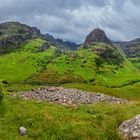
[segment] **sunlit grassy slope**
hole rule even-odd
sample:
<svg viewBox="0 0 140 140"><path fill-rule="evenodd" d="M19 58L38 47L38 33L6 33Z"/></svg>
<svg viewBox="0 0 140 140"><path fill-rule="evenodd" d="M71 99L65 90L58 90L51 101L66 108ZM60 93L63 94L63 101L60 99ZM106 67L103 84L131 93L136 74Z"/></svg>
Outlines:
<svg viewBox="0 0 140 140"><path fill-rule="evenodd" d="M47 64L55 55L55 47L51 46L50 48L45 51L40 51L40 48L43 46L44 42L43 40L39 39L33 39L35 40L31 40L23 44L23 46L18 51L14 52L12 52L9 54L0 55L0 79L2 79L6 80L10 83L17 83L22 82L28 78L29 77L41 70L43 66Z"/></svg>
<svg viewBox="0 0 140 140"><path fill-rule="evenodd" d="M46 70L45 70L36 77L33 77L32 81L37 82L43 83L44 82L53 84L57 83L61 84L68 83L89 83L89 84L114 88L122 87L127 85L131 85L135 83L140 82L140 73L139 71L132 63L125 59L121 60L122 59L119 53L115 59L114 55L111 59L109 55L108 57L102 59L99 54L95 53L95 48L101 48L100 43L99 45L92 47L94 48L85 49L81 49L73 53L72 52L67 54L62 55L62 56L55 59L49 64L48 65ZM117 62L122 61L119 63Z"/></svg>
<svg viewBox="0 0 140 140"><path fill-rule="evenodd" d="M11 93L5 93L3 102L0 105L0 139L5 140L68 140L66 139L75 140L121 140L121 138L118 134L117 129L120 124L125 120L134 116L140 112L140 78L139 71L132 63L125 59L115 48L109 47L109 51L105 46L105 44L98 44L87 49L80 49L75 52L68 52L56 57L56 47L50 46L47 50L43 51L42 48L45 42L41 39L33 39L23 44L17 51L8 54L0 55L0 78L10 82L5 89ZM128 104L123 104L119 105L102 103L103 104L96 104L87 106L83 105L79 106L65 106L40 102L23 100L18 98L13 98L8 95L14 92L28 90L40 87L34 83L47 84L57 84L69 88L76 88L91 91L99 92L131 100ZM18 127L23 126L27 128L27 136L23 137L19 135ZM100 55L101 51L106 52L104 55ZM105 51L101 49L104 47Z"/></svg>
<svg viewBox="0 0 140 140"><path fill-rule="evenodd" d="M121 105L109 104L97 104L89 106L69 107L58 105L45 103L41 103L33 101L26 101L18 99L14 99L5 95L5 97L2 105L0 105L0 127L1 125L0 134L0 139L5 140L37 140L35 139L42 140L64 140L68 139L75 140L75 139L80 140L122 140L118 134L117 129L120 124L123 121L130 118L134 116L140 112L140 105L138 104ZM21 125L27 128L27 136L23 137L19 135L18 129Z"/></svg>
<svg viewBox="0 0 140 140"><path fill-rule="evenodd" d="M129 59L136 67L140 69L140 57L137 57L133 58L129 58Z"/></svg>
<svg viewBox="0 0 140 140"><path fill-rule="evenodd" d="M33 39L23 44L17 51L4 55L0 55L0 67L1 67L0 71L1 75L0 74L0 79L4 79L10 83L14 83L18 84L22 82L32 84L43 84L62 85L70 87L81 88L87 90L91 87L92 91L101 92L119 97L136 98L139 94L140 88L139 89L140 77L140 72L131 62L126 59L124 55L120 55L114 47L113 52L112 59L109 51L109 56L104 57L100 57L100 55L96 51L106 47L106 44L97 44L87 49L80 49L74 52L70 52L64 53L60 56L56 56L56 47L52 46L46 50L42 50L42 45L43 47L45 41L41 39ZM113 55L115 51L115 56ZM129 94L129 97L127 95L125 94Z"/></svg>

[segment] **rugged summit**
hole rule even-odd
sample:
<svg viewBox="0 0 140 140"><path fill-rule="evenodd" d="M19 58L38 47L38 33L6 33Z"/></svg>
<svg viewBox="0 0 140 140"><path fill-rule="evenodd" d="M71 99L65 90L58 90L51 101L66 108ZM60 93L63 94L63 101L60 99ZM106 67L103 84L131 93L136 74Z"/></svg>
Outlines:
<svg viewBox="0 0 140 140"><path fill-rule="evenodd" d="M34 38L40 37L41 35L40 30L35 27L31 27L27 25L19 23L20 22L4 22L6 23L1 23L0 26L0 53L3 53L11 51L17 48L22 43L27 40Z"/></svg>
<svg viewBox="0 0 140 140"><path fill-rule="evenodd" d="M111 42L106 35L104 31L98 28L95 29L91 32L90 33L86 38L85 43L84 41L84 45L90 45L96 43L102 42L107 43L111 43Z"/></svg>
<svg viewBox="0 0 140 140"><path fill-rule="evenodd" d="M38 38L40 38L46 41L55 46L59 46L61 49L68 50L76 50L78 46L77 44L72 42L66 41L64 41L60 39L56 39L52 36L48 34L41 34L40 30L39 29L35 27L31 27L25 24L23 24L19 22L5 22L0 24L0 54L14 51L19 48L21 44L26 42L27 41L31 39Z"/></svg>

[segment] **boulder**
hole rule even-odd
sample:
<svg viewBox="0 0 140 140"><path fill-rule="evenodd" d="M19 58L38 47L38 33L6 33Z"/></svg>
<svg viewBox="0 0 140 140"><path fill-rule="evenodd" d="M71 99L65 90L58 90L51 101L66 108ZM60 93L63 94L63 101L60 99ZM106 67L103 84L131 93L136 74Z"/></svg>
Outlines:
<svg viewBox="0 0 140 140"><path fill-rule="evenodd" d="M21 136L23 136L27 134L27 129L25 127L21 126L20 128L19 126L19 132Z"/></svg>
<svg viewBox="0 0 140 140"><path fill-rule="evenodd" d="M119 133L123 138L125 140L140 140L140 115L138 115L133 118L129 120L125 121L120 125L118 129Z"/></svg>

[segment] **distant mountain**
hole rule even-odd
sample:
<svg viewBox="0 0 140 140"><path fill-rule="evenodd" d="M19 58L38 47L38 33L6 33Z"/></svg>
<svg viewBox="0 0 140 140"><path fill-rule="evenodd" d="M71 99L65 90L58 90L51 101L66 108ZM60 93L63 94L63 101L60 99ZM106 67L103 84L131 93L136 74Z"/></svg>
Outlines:
<svg viewBox="0 0 140 140"><path fill-rule="evenodd" d="M37 37L41 37L41 35L40 30L35 27L31 27L27 25L19 23L20 22L4 22L6 23L1 23L0 26L0 53L8 52L13 50L19 47L20 44L30 39L37 38Z"/></svg>
<svg viewBox="0 0 140 140"><path fill-rule="evenodd" d="M98 59L97 57L96 61L100 66L102 63L115 64L119 65L124 61L124 57L118 49L112 44L111 40L110 40L102 29L97 28L95 29L87 36L85 41L81 48L85 49L84 48L88 49L86 48L91 48L92 51L97 55L98 55Z"/></svg>
<svg viewBox="0 0 140 140"><path fill-rule="evenodd" d="M49 43L55 45L53 46L57 46L61 49L68 50L76 50L78 46L77 44L72 42L66 41L64 41L60 39L56 39L52 36L48 34L43 35L38 28L34 27L31 27L27 25L19 23L20 22L5 22L0 24L0 54L9 52L14 51L19 48L20 48L21 44L22 44L31 39L40 38L47 41ZM50 44L46 44L47 46L47 47L45 46L44 48L48 48L48 46Z"/></svg>
<svg viewBox="0 0 140 140"><path fill-rule="evenodd" d="M102 30L98 28L97 28L95 29L91 32L90 33L86 38L85 43L84 41L84 45L88 46L93 44L96 43L103 42L104 43L108 43L106 44L111 43L110 39L108 39L108 38L103 30Z"/></svg>
<svg viewBox="0 0 140 140"><path fill-rule="evenodd" d="M57 42L55 38L51 35L46 33L44 36L45 37L43 38L52 44L56 44Z"/></svg>
<svg viewBox="0 0 140 140"><path fill-rule="evenodd" d="M140 57L140 38L138 38L131 41L125 42L113 42L113 44L120 47L125 53L128 58L131 58Z"/></svg>
<svg viewBox="0 0 140 140"><path fill-rule="evenodd" d="M123 56L117 48L113 46L109 39L106 35L104 31L100 29L96 29L91 32L86 38L84 43L77 50L77 44L66 41L60 39L56 39L52 36L48 34L45 35L41 34L39 29L23 24L16 22L8 22L0 24L0 53L5 53L5 55L0 55L0 79L4 79L10 83L22 83L20 82L29 83L59 84L72 83L88 83L94 85L101 85L107 87L120 87L134 83L139 82L139 72L133 64ZM134 43L138 43L140 41L135 39ZM64 51L66 50L76 50L74 51Z"/></svg>
<svg viewBox="0 0 140 140"><path fill-rule="evenodd" d="M56 45L65 50L72 50L73 51L77 49L79 45L73 42L68 41L64 41L61 39L55 39L52 35L46 34L45 33L44 38L51 43Z"/></svg>
<svg viewBox="0 0 140 140"><path fill-rule="evenodd" d="M29 82L31 81L35 83L63 84L68 83L88 83L96 85L101 85L109 87L113 87L122 86L127 83L131 82L132 78L128 78L129 72L128 75L122 75L123 71L128 72L130 67L134 69L135 71L135 68L131 63L127 61L117 48L113 46L113 45L108 38L103 30L95 30L95 32L91 32L92 36L90 36L90 35L86 37L86 42L81 45L76 51L71 52L67 52L59 57L57 58L48 65L44 71L40 73L36 76L29 80ZM122 80L117 83L117 78ZM88 41L88 47L84 47L86 46ZM134 80L136 79L134 76Z"/></svg>

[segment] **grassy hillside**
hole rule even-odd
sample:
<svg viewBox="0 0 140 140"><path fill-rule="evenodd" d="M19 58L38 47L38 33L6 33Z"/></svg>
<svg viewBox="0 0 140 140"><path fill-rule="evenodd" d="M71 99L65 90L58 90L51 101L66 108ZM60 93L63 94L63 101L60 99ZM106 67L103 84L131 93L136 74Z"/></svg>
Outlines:
<svg viewBox="0 0 140 140"><path fill-rule="evenodd" d="M55 56L55 52L56 48L52 46L51 46L45 51L39 51L41 50L43 45L44 45L44 41L40 39L34 39L32 40L27 41L29 42L24 43L18 51L9 53L7 54L0 55L0 67L1 67L0 71L1 75L0 74L0 79L3 79L9 82L10 83L18 83L22 82L31 76L35 74L41 70L47 63L51 61L51 59Z"/></svg>
<svg viewBox="0 0 140 140"><path fill-rule="evenodd" d="M9 83L14 84L24 83L37 84L43 84L62 85L70 87L81 88L87 90L91 89L91 91L102 92L106 94L114 95L118 97L126 98L126 94L129 94L129 99L134 98L136 99L139 94L140 88L139 89L140 77L140 73L138 69L115 49L111 46L101 43L94 45L87 49L80 49L74 52L63 53L62 56L60 51L55 47L48 44L43 40L38 38L39 39L34 39L30 40L25 43L23 43L17 51L8 54L0 55L0 68L1 66L0 73L1 73L0 78L5 80ZM100 54L103 48L106 54L109 47L109 53L108 55L104 55ZM49 47L45 51L43 46ZM110 47L112 50L114 51L110 51ZM112 52L112 56L110 55Z"/></svg>
<svg viewBox="0 0 140 140"><path fill-rule="evenodd" d="M0 103L0 139L5 140L68 140L66 139L75 140L121 140L121 137L118 135L117 130L118 126L125 120L134 116L140 112L140 71L139 58L126 59L124 52L120 49L115 48L111 43L107 44L103 43L94 43L89 46L82 46L76 51L65 52L56 47L39 37L40 33L38 29L16 23L7 23L5 24L0 24L0 52L3 52L0 56L0 82L4 80L6 84L4 88L2 87L0 91L4 91L4 98L2 103ZM54 85L61 85L68 88L76 88L88 91L100 92L106 94L128 99L130 102L127 104L110 104L104 103L85 106L87 105L75 106L64 106L55 104L51 104L43 102L24 100L9 96L12 94L19 91L29 90L40 87L39 84L46 86L49 84ZM23 137L19 135L18 129L21 125L27 128L27 136ZM6 39L6 45L2 41ZM10 39L14 37L13 41ZM7 46L5 50L2 50ZM131 60L135 64L131 63Z"/></svg>
<svg viewBox="0 0 140 140"><path fill-rule="evenodd" d="M117 47L119 50L123 51L124 54L125 52L126 57L138 68L140 69L140 39L139 38L128 42L124 42L114 43Z"/></svg>
<svg viewBox="0 0 140 140"><path fill-rule="evenodd" d="M139 69L140 69L140 57L137 57L133 58L129 58L130 61Z"/></svg>
<svg viewBox="0 0 140 140"><path fill-rule="evenodd" d="M56 83L60 84L69 83L88 83L94 85L99 85L107 87L123 87L123 86L139 82L140 80L140 75L139 71L132 63L125 59L123 59L120 54L117 54L117 50L115 55L113 51L113 55L111 59L110 51L108 56L103 55L103 57L97 53L96 54L97 49L103 48L101 44L97 45L92 47L88 49L81 49L73 53L73 52L66 54L62 55L62 56L57 58L48 65L46 70L41 73L36 77L35 76L32 80L35 82L43 82L55 84ZM107 48L105 54L107 55Z"/></svg>

